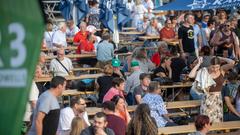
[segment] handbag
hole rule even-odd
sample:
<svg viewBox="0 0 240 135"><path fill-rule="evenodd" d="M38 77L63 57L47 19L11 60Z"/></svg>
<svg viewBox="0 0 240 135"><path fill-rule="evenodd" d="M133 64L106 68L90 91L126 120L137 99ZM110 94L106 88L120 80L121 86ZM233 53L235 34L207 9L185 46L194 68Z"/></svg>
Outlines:
<svg viewBox="0 0 240 135"><path fill-rule="evenodd" d="M173 82L170 78L166 77L157 77L159 78L154 78L153 81L156 81L160 83L160 85L169 85L173 84Z"/></svg>

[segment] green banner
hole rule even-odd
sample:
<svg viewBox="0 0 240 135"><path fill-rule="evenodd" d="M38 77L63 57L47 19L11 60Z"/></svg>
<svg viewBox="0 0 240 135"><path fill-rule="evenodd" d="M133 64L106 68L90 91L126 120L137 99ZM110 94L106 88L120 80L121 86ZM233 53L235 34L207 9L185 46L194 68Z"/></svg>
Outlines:
<svg viewBox="0 0 240 135"><path fill-rule="evenodd" d="M29 92L38 58L41 44L44 27L42 15L38 1L39 0L1 0L0 3L0 135L19 135L26 106L26 102L28 98Z"/></svg>

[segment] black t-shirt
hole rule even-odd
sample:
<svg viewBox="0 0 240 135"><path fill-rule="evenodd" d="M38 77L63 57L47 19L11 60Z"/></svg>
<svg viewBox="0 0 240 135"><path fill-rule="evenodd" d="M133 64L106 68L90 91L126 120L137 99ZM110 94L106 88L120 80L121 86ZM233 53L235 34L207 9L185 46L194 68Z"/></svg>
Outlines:
<svg viewBox="0 0 240 135"><path fill-rule="evenodd" d="M142 99L145 94L145 92L140 83L140 85L139 85L138 86L134 88L133 94L134 100L134 105L138 104L137 103L135 96L137 95L141 95Z"/></svg>
<svg viewBox="0 0 240 135"><path fill-rule="evenodd" d="M181 72L184 68L186 66L185 61L181 58L172 58L171 61L172 61L171 65L172 71L172 80L175 82L180 82L180 76Z"/></svg>
<svg viewBox="0 0 240 135"><path fill-rule="evenodd" d="M98 85L99 83L99 93L98 97L99 95L98 103L102 103L103 99L103 98L108 91L112 86L112 82L113 78L112 76L101 76L103 77L99 77L97 80Z"/></svg>
<svg viewBox="0 0 240 135"><path fill-rule="evenodd" d="M57 109L49 111L49 113L45 115L44 119L43 120L43 135L54 135L56 133L58 125L60 113L60 109Z"/></svg>
<svg viewBox="0 0 240 135"><path fill-rule="evenodd" d="M178 33L179 39L182 39L182 44L184 52L191 53L195 52L194 43L194 31L192 26L188 27L186 27L183 25L179 28Z"/></svg>
<svg viewBox="0 0 240 135"><path fill-rule="evenodd" d="M155 70L154 70L152 79L159 77L159 76L156 75L161 72L165 74L167 77L168 75L167 69L166 71L162 66L157 67Z"/></svg>

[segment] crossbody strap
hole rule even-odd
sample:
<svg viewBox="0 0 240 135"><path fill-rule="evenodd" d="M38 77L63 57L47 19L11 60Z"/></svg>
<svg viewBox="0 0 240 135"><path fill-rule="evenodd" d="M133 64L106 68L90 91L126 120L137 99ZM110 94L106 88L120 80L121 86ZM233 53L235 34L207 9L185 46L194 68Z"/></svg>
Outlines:
<svg viewBox="0 0 240 135"><path fill-rule="evenodd" d="M69 71L63 64L62 64L58 58L56 58L56 59L67 72L70 76Z"/></svg>

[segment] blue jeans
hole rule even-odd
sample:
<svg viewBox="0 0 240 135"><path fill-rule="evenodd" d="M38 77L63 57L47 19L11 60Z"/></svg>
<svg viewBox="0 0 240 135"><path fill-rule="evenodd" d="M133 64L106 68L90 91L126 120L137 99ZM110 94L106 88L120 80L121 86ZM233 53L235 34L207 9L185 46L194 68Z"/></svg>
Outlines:
<svg viewBox="0 0 240 135"><path fill-rule="evenodd" d="M203 96L203 94L200 94L195 91L196 90L191 89L190 91L191 99L194 100L201 100Z"/></svg>

